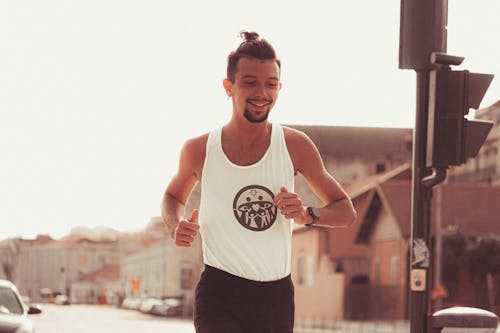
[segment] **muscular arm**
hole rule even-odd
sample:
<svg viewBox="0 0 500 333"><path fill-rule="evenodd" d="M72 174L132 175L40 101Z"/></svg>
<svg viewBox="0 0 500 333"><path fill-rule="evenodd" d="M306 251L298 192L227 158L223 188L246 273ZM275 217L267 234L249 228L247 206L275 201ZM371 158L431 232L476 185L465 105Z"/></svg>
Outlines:
<svg viewBox="0 0 500 333"><path fill-rule="evenodd" d="M205 155L206 135L204 136L189 140L185 143L181 151L178 170L175 176L173 177L164 193L161 203L161 213L163 221L172 237L176 240L176 244L180 246L189 246L191 238L196 235L197 227L183 223L188 229L196 229L191 232L185 231L186 235L176 235L180 222L187 222L196 223L196 216L192 215L189 220L184 219L186 201L197 183L201 178L201 172Z"/></svg>
<svg viewBox="0 0 500 333"><path fill-rule="evenodd" d="M310 138L303 133L289 128L285 128L285 135L289 152L295 169L302 174L308 183L312 190L325 205L319 209L321 217L317 225L332 227L346 227L352 224L356 218L356 213L350 199L335 179L327 171L318 150ZM312 219L307 213L297 196L294 200L298 200L296 210L287 216L288 211L285 209L284 213L287 218L294 218L296 223L303 224L310 223ZM287 194L279 195L285 198ZM278 202L278 208L282 208Z"/></svg>

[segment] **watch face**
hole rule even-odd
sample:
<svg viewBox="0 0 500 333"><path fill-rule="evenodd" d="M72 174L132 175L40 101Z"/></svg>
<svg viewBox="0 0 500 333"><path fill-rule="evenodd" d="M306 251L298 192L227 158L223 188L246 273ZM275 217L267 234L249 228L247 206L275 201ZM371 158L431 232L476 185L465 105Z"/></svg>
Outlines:
<svg viewBox="0 0 500 333"><path fill-rule="evenodd" d="M312 217L312 218L316 220L319 219L319 214L317 209L313 207L309 207L309 213Z"/></svg>
<svg viewBox="0 0 500 333"><path fill-rule="evenodd" d="M320 217L320 215L317 209L313 207L308 207L308 212L313 219L313 222L311 223L315 223Z"/></svg>

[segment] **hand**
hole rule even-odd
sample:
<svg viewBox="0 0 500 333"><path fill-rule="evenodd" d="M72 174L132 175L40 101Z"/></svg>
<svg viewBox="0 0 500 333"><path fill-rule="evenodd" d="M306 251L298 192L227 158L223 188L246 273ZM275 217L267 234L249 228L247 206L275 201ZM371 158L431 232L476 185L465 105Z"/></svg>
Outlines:
<svg viewBox="0 0 500 333"><path fill-rule="evenodd" d="M175 245L182 247L190 247L194 240L194 238L197 234L200 226L197 222L199 212L196 208L192 213L192 214L189 220L181 219L178 224L174 231L173 236Z"/></svg>
<svg viewBox="0 0 500 333"><path fill-rule="evenodd" d="M274 203L286 219L294 219L295 223L302 224L311 223L312 219L307 212L305 207L302 204L301 200L297 194L288 192L286 188L282 187L280 193L276 195L274 199Z"/></svg>

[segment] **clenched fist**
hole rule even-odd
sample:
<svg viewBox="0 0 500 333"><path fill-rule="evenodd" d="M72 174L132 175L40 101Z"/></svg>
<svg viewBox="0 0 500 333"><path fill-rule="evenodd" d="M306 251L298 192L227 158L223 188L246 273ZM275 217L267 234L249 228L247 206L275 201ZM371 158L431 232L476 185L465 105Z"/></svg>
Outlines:
<svg viewBox="0 0 500 333"><path fill-rule="evenodd" d="M192 213L192 214L189 220L185 219L181 219L178 224L174 231L173 236L174 241L177 246L184 247L190 247L193 242L195 237L197 234L200 227L197 222L199 212L196 208Z"/></svg>

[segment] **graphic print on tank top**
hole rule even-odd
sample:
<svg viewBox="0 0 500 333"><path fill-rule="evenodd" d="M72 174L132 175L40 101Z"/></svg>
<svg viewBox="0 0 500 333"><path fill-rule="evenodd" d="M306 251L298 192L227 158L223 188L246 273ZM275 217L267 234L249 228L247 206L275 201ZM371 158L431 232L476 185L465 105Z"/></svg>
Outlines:
<svg viewBox="0 0 500 333"><path fill-rule="evenodd" d="M236 195L233 202L233 209L234 215L240 224L247 229L254 231L263 231L271 227L275 221L277 216L276 206L274 204L274 194L267 188L260 185L249 185L242 188Z"/></svg>

